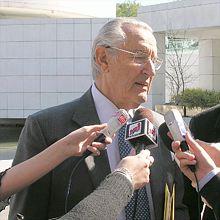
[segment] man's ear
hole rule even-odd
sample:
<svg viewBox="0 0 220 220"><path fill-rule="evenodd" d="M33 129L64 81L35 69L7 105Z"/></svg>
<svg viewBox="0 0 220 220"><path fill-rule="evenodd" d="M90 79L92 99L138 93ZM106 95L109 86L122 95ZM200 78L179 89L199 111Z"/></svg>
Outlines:
<svg viewBox="0 0 220 220"><path fill-rule="evenodd" d="M108 71L108 61L106 53L106 48L102 46L100 46L96 48L96 60L95 60L97 65L99 66L100 70L100 71L104 72Z"/></svg>

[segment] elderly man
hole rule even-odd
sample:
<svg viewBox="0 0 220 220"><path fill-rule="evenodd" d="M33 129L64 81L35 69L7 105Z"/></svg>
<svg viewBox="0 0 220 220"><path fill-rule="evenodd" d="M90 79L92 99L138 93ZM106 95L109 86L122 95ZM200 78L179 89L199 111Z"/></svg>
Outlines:
<svg viewBox="0 0 220 220"><path fill-rule="evenodd" d="M161 63L157 56L157 52L156 41L152 33L152 29L145 23L132 19L124 19L118 18L110 21L103 26L94 41L92 52L92 67L94 83L90 89L80 98L72 102L41 111L29 117L22 132L14 162L16 164L32 156L41 151L52 143L74 130L85 125L107 122L116 111L121 108L125 109L132 115L136 109L143 103L147 101L147 97L155 74L155 70L159 68ZM98 157L90 156L85 160L75 169L75 162L76 158L69 159L55 169L49 174L25 190L15 196L11 204L10 219L15 219L15 213L21 213L28 219L44 220L60 216L70 209L95 189L110 171L115 169L116 165L124 155L120 149L120 137L115 139L111 145ZM151 169L150 183L147 187L143 187L133 200L130 205L123 210L118 219L152 219L160 220L163 218L164 198L164 189L167 181L171 186L175 182L176 189L175 212L175 219L182 220L188 219L188 214L186 208L182 203L183 187L181 174L173 161L169 152L164 148L160 148L151 149L151 154L155 158L155 162ZM72 178L71 187L68 187L70 175ZM74 167L75 170L73 176L71 173ZM127 144L122 143L123 147Z"/></svg>

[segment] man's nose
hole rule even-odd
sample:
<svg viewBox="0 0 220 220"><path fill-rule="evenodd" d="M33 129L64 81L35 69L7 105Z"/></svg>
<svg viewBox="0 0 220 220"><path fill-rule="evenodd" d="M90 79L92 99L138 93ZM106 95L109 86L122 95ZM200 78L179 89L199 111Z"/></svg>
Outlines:
<svg viewBox="0 0 220 220"><path fill-rule="evenodd" d="M143 73L149 76L155 76L155 72L156 74L155 70L155 66L151 59L148 60L148 61L143 64Z"/></svg>

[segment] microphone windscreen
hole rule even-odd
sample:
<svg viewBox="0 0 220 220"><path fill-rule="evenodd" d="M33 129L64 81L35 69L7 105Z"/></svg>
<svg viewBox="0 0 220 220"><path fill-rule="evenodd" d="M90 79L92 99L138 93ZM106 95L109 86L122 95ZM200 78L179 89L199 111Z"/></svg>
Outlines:
<svg viewBox="0 0 220 220"><path fill-rule="evenodd" d="M144 108L139 108L135 111L134 118L133 116L132 121L137 121L141 119L147 118L152 124L154 119L153 116L152 111L148 109Z"/></svg>
<svg viewBox="0 0 220 220"><path fill-rule="evenodd" d="M164 123L164 117L160 114L156 112L153 112L152 110L145 108L138 108L135 112L134 116L132 120L132 121L136 121L141 119L146 118L158 129L161 124Z"/></svg>
<svg viewBox="0 0 220 220"><path fill-rule="evenodd" d="M164 144L165 144L169 151L172 151L172 149L171 145L173 140L166 134L170 131L169 130L165 122L161 124L158 129L158 133Z"/></svg>

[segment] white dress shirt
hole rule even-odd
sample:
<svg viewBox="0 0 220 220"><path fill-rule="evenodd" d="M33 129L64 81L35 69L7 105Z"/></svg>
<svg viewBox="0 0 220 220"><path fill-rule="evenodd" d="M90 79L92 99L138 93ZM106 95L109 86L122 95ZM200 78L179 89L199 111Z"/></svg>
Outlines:
<svg viewBox="0 0 220 220"><path fill-rule="evenodd" d="M97 113L101 123L107 123L112 116L115 115L115 112L118 111L118 108L96 88L95 84L93 84L92 87L92 94L94 101ZM116 138L113 139L112 143L108 145L107 149L107 153L111 170L112 171L115 169L120 160L118 145L117 135L116 134Z"/></svg>
<svg viewBox="0 0 220 220"><path fill-rule="evenodd" d="M118 109L107 97L105 97L96 87L94 83L92 86L92 94L94 101L97 113L101 123L107 123L110 118L114 115L115 115L115 112L119 110ZM118 136L116 132L116 136L113 140L112 143L108 145L107 149L107 153L111 171L113 171L117 166L117 165L120 161L121 160L120 157L118 145ZM125 220L126 218L125 214L125 210L123 210L117 219L118 220ZM133 109L132 112L129 111L130 116L133 112Z"/></svg>

